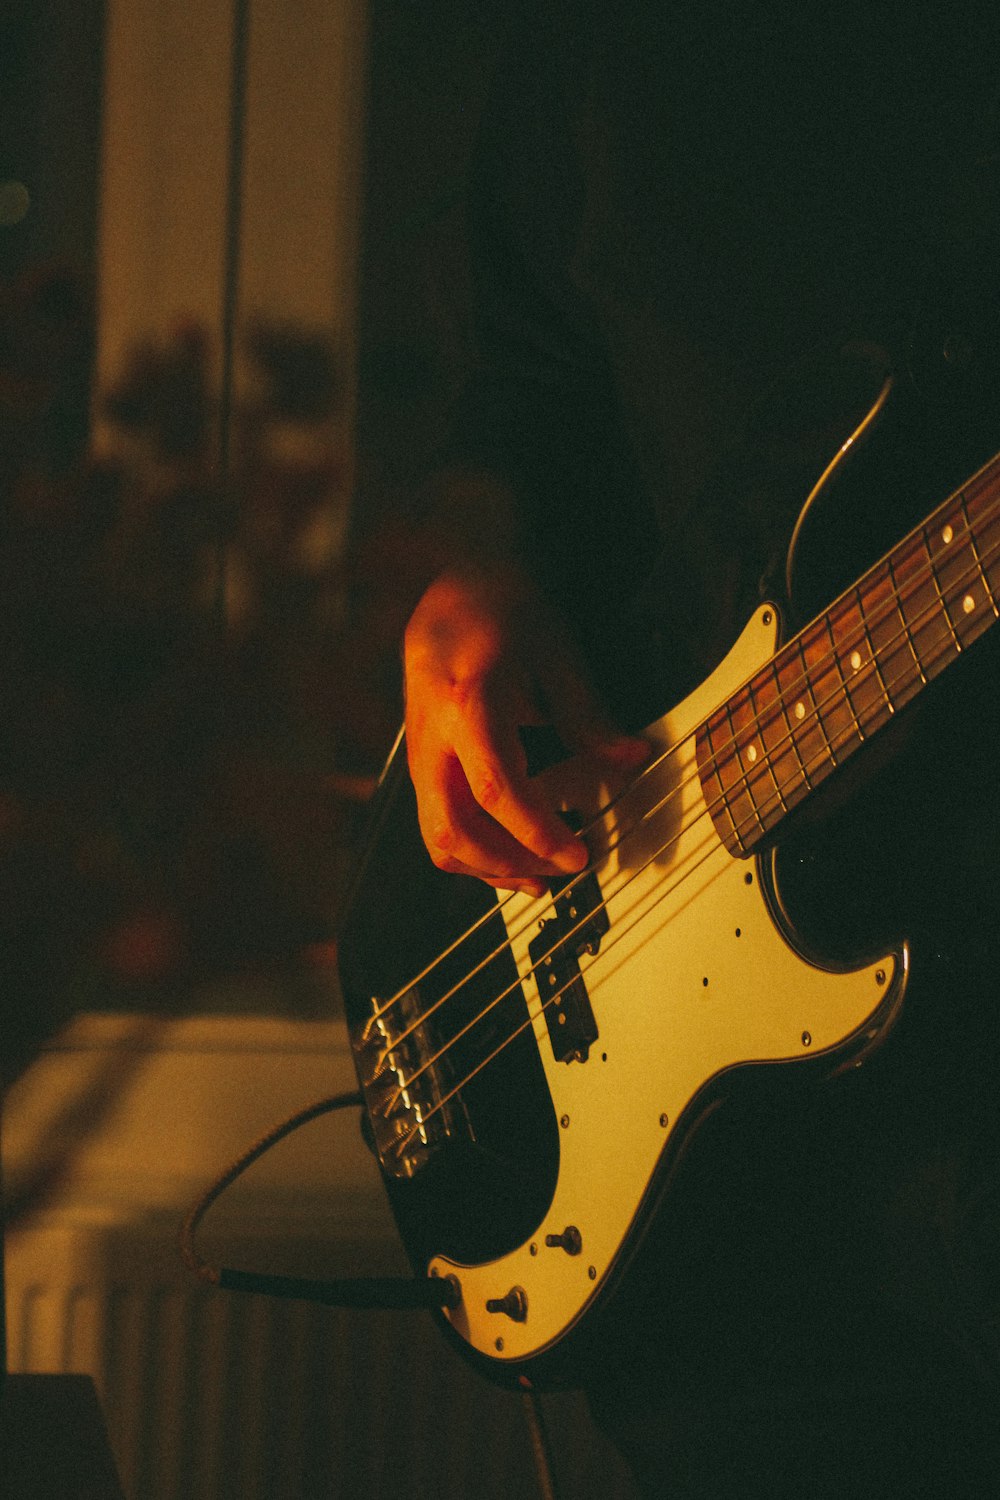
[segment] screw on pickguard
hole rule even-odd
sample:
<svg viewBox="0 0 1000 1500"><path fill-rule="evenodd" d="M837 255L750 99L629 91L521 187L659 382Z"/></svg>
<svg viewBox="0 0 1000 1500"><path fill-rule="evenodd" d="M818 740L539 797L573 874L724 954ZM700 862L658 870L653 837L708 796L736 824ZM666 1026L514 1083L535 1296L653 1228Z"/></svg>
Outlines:
<svg viewBox="0 0 1000 1500"><path fill-rule="evenodd" d="M540 923L539 931L529 945L529 954L555 1058L567 1062L588 1060L590 1046L598 1039L598 1030L579 964L582 953L595 954L610 925L596 872L588 872L551 881L551 889L556 916ZM582 825L578 814L563 814L574 829Z"/></svg>

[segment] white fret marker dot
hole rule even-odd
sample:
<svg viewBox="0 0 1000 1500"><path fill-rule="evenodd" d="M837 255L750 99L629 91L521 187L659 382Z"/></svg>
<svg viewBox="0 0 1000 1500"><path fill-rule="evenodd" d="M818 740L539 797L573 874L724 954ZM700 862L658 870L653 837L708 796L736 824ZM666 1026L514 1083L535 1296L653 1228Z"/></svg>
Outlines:
<svg viewBox="0 0 1000 1500"><path fill-rule="evenodd" d="M962 608L966 614L971 614L975 608L975 602L973 597L971 594L967 594L962 601Z"/></svg>
<svg viewBox="0 0 1000 1500"><path fill-rule="evenodd" d="M805 717L806 711L805 705L801 700L795 704L794 712L797 719L801 720Z"/></svg>
<svg viewBox="0 0 1000 1500"><path fill-rule="evenodd" d="M945 545L949 544L952 542L954 535L953 527L949 524L942 529L942 540Z"/></svg>
<svg viewBox="0 0 1000 1500"><path fill-rule="evenodd" d="M852 652L850 659L850 664L853 670L858 671L862 664L862 658L860 652L856 650Z"/></svg>
<svg viewBox="0 0 1000 1500"><path fill-rule="evenodd" d="M749 745L747 752L747 757L751 763L755 762L757 758L757 751L755 745Z"/></svg>

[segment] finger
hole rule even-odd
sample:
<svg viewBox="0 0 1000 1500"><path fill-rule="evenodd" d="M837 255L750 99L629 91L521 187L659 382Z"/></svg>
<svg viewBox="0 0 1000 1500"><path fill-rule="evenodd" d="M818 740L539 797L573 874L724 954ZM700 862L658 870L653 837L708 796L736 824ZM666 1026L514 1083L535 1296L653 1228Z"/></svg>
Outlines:
<svg viewBox="0 0 1000 1500"><path fill-rule="evenodd" d="M456 862L454 866L448 873L461 874L494 888L499 893L520 893L536 898L544 897L549 891L549 881L541 878L519 877L480 871L462 866L460 862Z"/></svg>
<svg viewBox="0 0 1000 1500"><path fill-rule="evenodd" d="M573 874L587 864L587 849L564 822L542 785L527 775L526 756L517 728L520 716L505 704L484 693L466 703L464 713L455 726L454 747L475 804L516 842L519 848L534 857L535 867L522 869L519 873Z"/></svg>
<svg viewBox="0 0 1000 1500"><path fill-rule="evenodd" d="M522 846L511 833L487 813L476 801L458 756L449 751L428 758L410 772L419 781L418 804L421 832L433 862L443 870L475 876L498 888L527 890L530 894L542 894L548 880L562 872L558 867Z"/></svg>

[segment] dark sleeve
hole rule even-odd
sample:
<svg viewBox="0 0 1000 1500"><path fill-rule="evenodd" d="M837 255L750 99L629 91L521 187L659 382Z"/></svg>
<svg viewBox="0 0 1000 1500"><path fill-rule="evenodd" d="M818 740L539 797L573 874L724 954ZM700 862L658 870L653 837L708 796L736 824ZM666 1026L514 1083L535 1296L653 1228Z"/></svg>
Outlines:
<svg viewBox="0 0 1000 1500"><path fill-rule="evenodd" d="M589 303L575 274L586 248L589 216L596 210L595 125L589 111L587 43L536 19L498 71L474 157L468 196L468 243L474 301L476 361L455 415L449 461L465 472L491 475L512 498L511 546L570 619L593 662L614 651L612 637L625 599L633 597L656 546L654 514L637 476L611 370L601 312Z"/></svg>

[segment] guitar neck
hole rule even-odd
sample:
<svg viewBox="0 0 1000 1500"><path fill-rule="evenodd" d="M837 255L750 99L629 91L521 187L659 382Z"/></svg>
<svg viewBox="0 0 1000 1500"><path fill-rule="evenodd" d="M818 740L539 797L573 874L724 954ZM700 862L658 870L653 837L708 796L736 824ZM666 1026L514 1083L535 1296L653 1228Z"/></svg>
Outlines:
<svg viewBox="0 0 1000 1500"><path fill-rule="evenodd" d="M777 654L702 725L698 735L698 762L707 802L720 838L734 856L749 855L801 803L1000 617L1000 457L999 453Z"/></svg>

